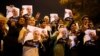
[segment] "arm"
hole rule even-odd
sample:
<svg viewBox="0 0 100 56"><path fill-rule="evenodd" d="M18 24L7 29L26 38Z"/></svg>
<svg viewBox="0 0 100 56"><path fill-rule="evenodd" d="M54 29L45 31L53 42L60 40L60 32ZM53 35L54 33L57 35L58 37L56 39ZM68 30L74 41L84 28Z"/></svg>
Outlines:
<svg viewBox="0 0 100 56"><path fill-rule="evenodd" d="M27 31L28 30L23 27L19 33L18 42L21 43L22 43L24 39L27 32Z"/></svg>

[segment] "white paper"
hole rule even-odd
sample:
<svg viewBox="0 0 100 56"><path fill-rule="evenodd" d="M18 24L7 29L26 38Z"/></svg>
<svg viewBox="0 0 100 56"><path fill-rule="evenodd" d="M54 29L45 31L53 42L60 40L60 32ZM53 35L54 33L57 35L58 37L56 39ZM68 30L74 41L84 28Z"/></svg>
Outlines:
<svg viewBox="0 0 100 56"><path fill-rule="evenodd" d="M12 6L6 6L6 12L7 10L6 15L7 19L8 19L13 16L13 13L12 12L14 8L17 12L19 14L17 15L18 17L20 13L20 9L16 7Z"/></svg>
<svg viewBox="0 0 100 56"><path fill-rule="evenodd" d="M93 30L89 29L85 31L85 34L89 35L91 32L95 34L96 36L96 30Z"/></svg>
<svg viewBox="0 0 100 56"><path fill-rule="evenodd" d="M85 43L87 41L91 40L90 34L91 32L95 34L96 36L96 30L89 29L85 31L84 42Z"/></svg>
<svg viewBox="0 0 100 56"><path fill-rule="evenodd" d="M31 8L31 13L32 11L31 15L33 12L33 6L31 5L22 5L23 10L23 14L21 15L27 14L27 8Z"/></svg>
<svg viewBox="0 0 100 56"><path fill-rule="evenodd" d="M14 7L8 6L6 6L6 12L7 10L6 15L6 17L9 18L12 16L13 16L12 11Z"/></svg>
<svg viewBox="0 0 100 56"><path fill-rule="evenodd" d="M50 22L52 22L56 20L57 18L58 20L58 14L56 13L51 13L50 16Z"/></svg>
<svg viewBox="0 0 100 56"><path fill-rule="evenodd" d="M83 41L84 39L84 43L92 39L91 38L89 35L85 35Z"/></svg>
<svg viewBox="0 0 100 56"><path fill-rule="evenodd" d="M29 25L27 25L27 30L31 32L34 32L38 27L33 26Z"/></svg>
<svg viewBox="0 0 100 56"><path fill-rule="evenodd" d="M73 13L72 15L72 10L68 9L65 9L65 12L64 19L68 17L72 17Z"/></svg>
<svg viewBox="0 0 100 56"><path fill-rule="evenodd" d="M57 40L63 37L62 34L62 32L65 32L66 34L65 38L66 37L68 36L68 30L65 28L61 28L57 31L59 31L59 35L57 36Z"/></svg>
<svg viewBox="0 0 100 56"><path fill-rule="evenodd" d="M70 48L75 46L75 41L74 41L76 37L77 36L69 36L70 41L71 39L71 44Z"/></svg>
<svg viewBox="0 0 100 56"><path fill-rule="evenodd" d="M28 31L25 37L24 42L28 40L34 39L33 38L33 32L38 28L33 26L28 25L27 27L27 31Z"/></svg>

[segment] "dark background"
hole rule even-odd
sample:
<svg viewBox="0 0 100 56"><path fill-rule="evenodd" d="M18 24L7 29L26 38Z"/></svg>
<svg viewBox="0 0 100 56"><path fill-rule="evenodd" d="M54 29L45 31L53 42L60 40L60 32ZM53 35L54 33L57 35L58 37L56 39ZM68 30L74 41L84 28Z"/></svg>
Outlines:
<svg viewBox="0 0 100 56"><path fill-rule="evenodd" d="M63 5L62 5L58 2L61 0L0 0L0 13L4 14L5 16L6 14L6 5L12 5L12 4L19 8L21 8L22 5L33 5L33 15L37 14L36 13L36 12L40 12L43 18L44 15L49 15L51 13L58 13L60 17L63 17L64 13L64 9L67 8L73 9L73 8L77 10L78 10L81 15L89 15L91 19L94 23L95 25L99 25L100 24L99 19L100 21L100 0L69 0L69 2Z"/></svg>

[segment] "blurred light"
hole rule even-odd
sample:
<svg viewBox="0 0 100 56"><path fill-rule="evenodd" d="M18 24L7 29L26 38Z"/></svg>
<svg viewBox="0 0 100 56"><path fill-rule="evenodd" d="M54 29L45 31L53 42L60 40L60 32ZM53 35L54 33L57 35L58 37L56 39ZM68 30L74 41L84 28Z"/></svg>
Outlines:
<svg viewBox="0 0 100 56"><path fill-rule="evenodd" d="M59 1L61 5L63 5L67 3L68 3L69 0L61 0Z"/></svg>

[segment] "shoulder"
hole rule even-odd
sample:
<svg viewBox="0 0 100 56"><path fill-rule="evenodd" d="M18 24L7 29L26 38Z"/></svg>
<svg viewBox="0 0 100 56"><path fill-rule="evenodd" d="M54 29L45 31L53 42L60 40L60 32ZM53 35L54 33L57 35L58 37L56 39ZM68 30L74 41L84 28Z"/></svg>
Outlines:
<svg viewBox="0 0 100 56"><path fill-rule="evenodd" d="M23 32L27 31L26 27L22 27L21 31Z"/></svg>

